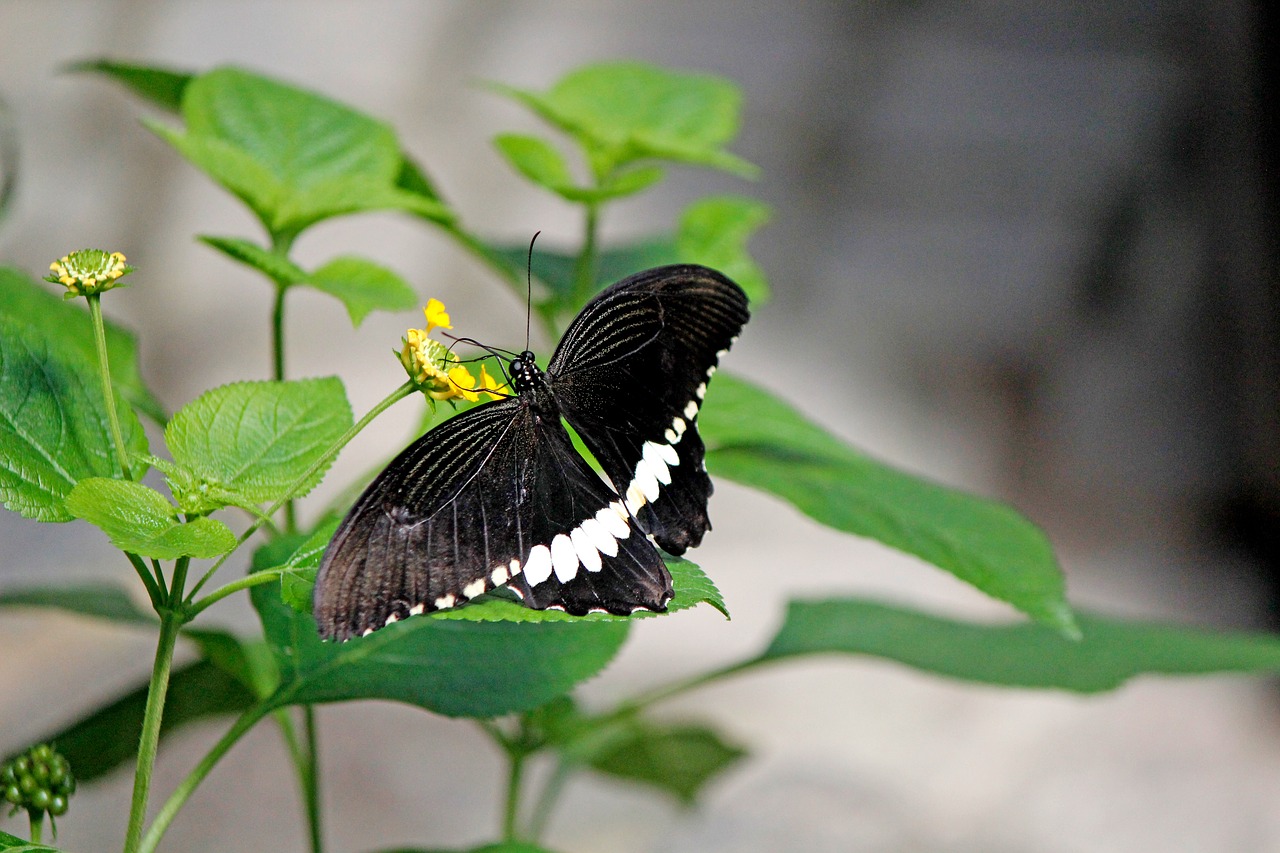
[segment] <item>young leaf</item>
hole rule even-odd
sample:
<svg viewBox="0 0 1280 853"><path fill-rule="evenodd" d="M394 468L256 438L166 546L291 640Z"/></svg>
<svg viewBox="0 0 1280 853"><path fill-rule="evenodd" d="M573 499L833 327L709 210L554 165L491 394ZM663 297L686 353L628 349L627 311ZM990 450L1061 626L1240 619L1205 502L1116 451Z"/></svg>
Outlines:
<svg viewBox="0 0 1280 853"><path fill-rule="evenodd" d="M508 133L498 135L494 140L495 147L513 168L532 182L557 192L575 186L574 178L561 153L550 143L538 137L521 134Z"/></svg>
<svg viewBox="0 0 1280 853"><path fill-rule="evenodd" d="M259 271L278 284L286 286L302 281L306 276L305 272L286 257L242 238L200 235L197 239L239 262Z"/></svg>
<svg viewBox="0 0 1280 853"><path fill-rule="evenodd" d="M806 419L787 404L741 379L719 374L699 418L700 431L709 448L706 464L713 473L779 496L810 517L837 529L871 538L932 563L992 597L1007 602L1039 622L1071 635L1076 631L1065 595L1063 578L1045 534L1008 506L937 485L874 461Z"/></svg>
<svg viewBox="0 0 1280 853"><path fill-rule="evenodd" d="M123 63L101 59L80 62L70 65L67 70L74 72L85 72L101 74L121 84L143 99L169 112L177 113L181 106L182 96L193 75L164 68Z"/></svg>
<svg viewBox="0 0 1280 853"><path fill-rule="evenodd" d="M569 73L544 94L500 86L494 88L520 101L549 123L578 138L589 154L600 176L640 159L652 158L712 167L753 178L759 169L725 150L723 146L737 135L741 95L737 87L726 79L707 75L674 72L643 64L622 62L587 66Z"/></svg>
<svg viewBox="0 0 1280 853"><path fill-rule="evenodd" d="M313 619L284 605L277 584L263 584L252 589L253 603L263 621L266 637L276 651L283 682L271 702L277 706L361 699L381 699L405 702L448 716L491 717L538 707L600 671L616 654L627 634L627 623L525 624L506 622L465 622L418 616L384 628L366 637L339 644L322 642Z"/></svg>
<svg viewBox="0 0 1280 853"><path fill-rule="evenodd" d="M606 775L651 786L674 796L683 805L692 807L703 788L715 777L747 756L746 750L726 742L711 728L696 724L666 725L631 719L589 756L585 757L590 767Z"/></svg>
<svg viewBox="0 0 1280 853"><path fill-rule="evenodd" d="M306 276L302 283L338 298L345 306L354 326L358 326L372 310L401 311L414 308L418 301L417 293L400 276L388 269L365 259L353 256L343 256L330 261Z"/></svg>
<svg viewBox="0 0 1280 853"><path fill-rule="evenodd" d="M228 552L236 546L236 536L223 522L202 516L183 523L177 516L177 509L157 491L137 482L95 477L80 480L67 496L64 506L74 515L93 524L106 533L114 547L141 556L164 560L187 556L198 558L212 558Z"/></svg>
<svg viewBox="0 0 1280 853"><path fill-rule="evenodd" d="M153 124L149 126L178 149L181 154L247 203L275 237L292 237L311 224L334 215L377 209L401 209L436 221L447 221L452 214L430 193L424 175L403 157L391 127L327 98L234 68L222 68L200 75L186 84L181 109L187 126L185 134Z"/></svg>
<svg viewBox="0 0 1280 853"><path fill-rule="evenodd" d="M765 204L742 197L725 196L704 199L691 205L682 215L676 248L681 260L701 264L722 272L742 287L753 304L759 305L769 298L768 286L763 273L746 250L746 243L750 236L771 218L771 209Z"/></svg>
<svg viewBox="0 0 1280 853"><path fill-rule="evenodd" d="M176 485L175 497L185 511L198 511L200 501L246 506L278 500L352 426L352 415L341 383L336 377L312 380L241 382L212 389L182 408L171 419L164 434L175 463L190 472L204 488L192 489L186 484ZM321 480L327 464L317 469L291 497L303 496Z"/></svg>
<svg viewBox="0 0 1280 853"><path fill-rule="evenodd" d="M70 362L83 365L97 365L97 358L91 319L79 300L69 302L52 293L46 283L36 281L18 269L0 266L0 317L11 317L30 335L40 334L49 339L55 350L65 355ZM107 348L112 380L118 392L136 409L158 423L163 423L166 418L163 408L143 382L139 370L137 341L132 333L113 323L106 322Z"/></svg>
<svg viewBox="0 0 1280 853"><path fill-rule="evenodd" d="M64 499L77 482L90 476L118 476L119 467L105 412L105 401L93 362L76 362L76 348L56 349L53 341L8 317L0 316L0 502L17 513L42 521L67 521L74 517L64 506ZM122 403L117 407L126 446L136 461L147 450L146 438L132 409ZM135 472L138 476L145 469L139 462Z"/></svg>
<svg viewBox="0 0 1280 853"><path fill-rule="evenodd" d="M77 781L86 782L99 778L134 759L137 753L148 690L148 682L144 682L108 704L94 710L60 731L49 735L45 741L54 743L71 764ZM161 730L162 738L191 723L211 717L238 713L254 705L258 698L242 682L211 662L202 659L175 669L170 678Z"/></svg>
<svg viewBox="0 0 1280 853"><path fill-rule="evenodd" d="M1084 639L1072 642L1057 631L1036 624L983 624L953 620L879 602L855 599L790 602L784 624L756 664L802 655L836 653L867 655L897 661L918 669L960 680L1012 687L1058 689L1087 693L1111 690L1140 674L1191 675L1232 672L1258 674L1280 672L1280 637L1268 634L1218 632L1167 624L1123 620L1081 613L1077 616Z"/></svg>

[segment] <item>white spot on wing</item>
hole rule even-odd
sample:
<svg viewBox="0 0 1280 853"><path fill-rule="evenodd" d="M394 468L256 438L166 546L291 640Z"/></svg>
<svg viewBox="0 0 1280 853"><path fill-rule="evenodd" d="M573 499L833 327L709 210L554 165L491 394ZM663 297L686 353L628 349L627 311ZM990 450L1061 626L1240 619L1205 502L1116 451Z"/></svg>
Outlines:
<svg viewBox="0 0 1280 853"><path fill-rule="evenodd" d="M445 609L453 607L456 601L456 598L452 593L444 596L437 598L435 602L435 607L438 609Z"/></svg>
<svg viewBox="0 0 1280 853"><path fill-rule="evenodd" d="M654 466L646 459L642 458L637 465L635 476L628 490L628 496L633 489L638 489L643 495L646 502L653 502L658 498L660 490L659 479ZM665 466L659 459L659 464L663 464L663 473L667 472Z"/></svg>
<svg viewBox="0 0 1280 853"><path fill-rule="evenodd" d="M521 562L517 559L513 558L510 563L508 568L510 577L514 577L521 572Z"/></svg>
<svg viewBox="0 0 1280 853"><path fill-rule="evenodd" d="M570 532L570 538L578 558L584 567L591 572L599 572L602 568L602 563L599 551L595 547L590 537L581 525ZM594 518L587 521L593 522ZM610 542L614 541L610 536Z"/></svg>
<svg viewBox="0 0 1280 853"><path fill-rule="evenodd" d="M687 429L687 425L684 419L678 416L673 419L672 427L678 437L682 436Z"/></svg>
<svg viewBox="0 0 1280 853"><path fill-rule="evenodd" d="M398 621L399 618L397 614L393 613L386 618L385 624L390 625Z"/></svg>
<svg viewBox="0 0 1280 853"><path fill-rule="evenodd" d="M507 566L498 566L491 571L491 580L495 586L500 586L505 583L510 578Z"/></svg>
<svg viewBox="0 0 1280 853"><path fill-rule="evenodd" d="M698 399L704 399L707 387L705 382L701 382L695 390L695 394Z"/></svg>
<svg viewBox="0 0 1280 853"><path fill-rule="evenodd" d="M425 604L418 604L408 610L410 615L422 615L425 611Z"/></svg>
<svg viewBox="0 0 1280 853"><path fill-rule="evenodd" d="M566 583L574 578L577 574L579 559L570 537L562 533L553 538L550 548L551 560L556 577L562 583Z"/></svg>
<svg viewBox="0 0 1280 853"><path fill-rule="evenodd" d="M374 629L370 627L364 630L361 635L362 637L366 637L373 633Z"/></svg>
<svg viewBox="0 0 1280 853"><path fill-rule="evenodd" d="M670 445L646 442L643 447L643 461L647 463L657 481L663 485L670 484L671 476L667 466L669 456L674 458L678 464L678 456Z"/></svg>
<svg viewBox="0 0 1280 853"><path fill-rule="evenodd" d="M691 420L697 415L699 407L697 402L691 399L684 409L684 415L686 419Z"/></svg>
<svg viewBox="0 0 1280 853"><path fill-rule="evenodd" d="M631 534L627 515L623 506L615 500L596 514L595 518L612 537L619 540L626 538Z"/></svg>
<svg viewBox="0 0 1280 853"><path fill-rule="evenodd" d="M599 520L599 512L596 517L588 519L581 524L579 529L587 536L596 550L609 556L616 556L618 552L618 547L616 539ZM610 512L606 509L600 512Z"/></svg>
<svg viewBox="0 0 1280 853"><path fill-rule="evenodd" d="M680 464L680 460L677 450L671 445L655 445L659 455L666 464L673 467Z"/></svg>
<svg viewBox="0 0 1280 853"><path fill-rule="evenodd" d="M550 549L545 545L538 545L532 548L524 566L525 580L532 586L536 586L549 578L552 571L552 561Z"/></svg>
<svg viewBox="0 0 1280 853"><path fill-rule="evenodd" d="M631 515L635 515L646 502L645 496L634 480L627 490L625 498L625 507Z"/></svg>
<svg viewBox="0 0 1280 853"><path fill-rule="evenodd" d="M473 598L483 593L486 587L485 580L481 578L463 587L462 596L468 599Z"/></svg>

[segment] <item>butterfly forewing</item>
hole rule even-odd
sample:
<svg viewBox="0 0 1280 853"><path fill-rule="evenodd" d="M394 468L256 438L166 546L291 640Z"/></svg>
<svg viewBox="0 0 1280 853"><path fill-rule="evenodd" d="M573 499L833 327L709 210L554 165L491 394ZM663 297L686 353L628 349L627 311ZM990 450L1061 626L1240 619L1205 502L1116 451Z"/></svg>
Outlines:
<svg viewBox="0 0 1280 853"><path fill-rule="evenodd" d="M696 419L709 379L748 318L746 296L736 284L713 270L691 264L656 268L620 281L597 296L570 325L548 366L548 379L560 409L599 461L631 511L664 549L677 555L698 544L709 525L705 506L713 488L704 468L704 448L696 430Z"/></svg>

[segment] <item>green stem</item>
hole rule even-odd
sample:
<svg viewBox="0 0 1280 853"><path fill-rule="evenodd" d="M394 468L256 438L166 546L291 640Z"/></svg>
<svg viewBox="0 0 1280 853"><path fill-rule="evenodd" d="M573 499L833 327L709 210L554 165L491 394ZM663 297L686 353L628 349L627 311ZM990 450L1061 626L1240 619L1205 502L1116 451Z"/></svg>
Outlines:
<svg viewBox="0 0 1280 853"><path fill-rule="evenodd" d="M524 765L527 754L521 747L508 749L509 771L506 793L502 835L503 841L508 843L520 840L517 827L519 814L520 791L523 774Z"/></svg>
<svg viewBox="0 0 1280 853"><path fill-rule="evenodd" d="M123 552L133 566L147 591L154 609L158 610L163 606L165 598L165 592L162 587L163 575L154 574L147 567L144 561L136 554L129 552Z"/></svg>
<svg viewBox="0 0 1280 853"><path fill-rule="evenodd" d="M33 844L41 844L42 840L43 820L44 814L43 810L28 810L30 833L30 839Z"/></svg>
<svg viewBox="0 0 1280 853"><path fill-rule="evenodd" d="M559 798L573 770L573 766L562 760L558 760L551 776L541 791L531 818L527 839L532 843L537 844L545 831L556 802Z"/></svg>
<svg viewBox="0 0 1280 853"><path fill-rule="evenodd" d="M611 721L633 715L656 703L754 667L764 662L762 658L754 658L714 670L693 676L686 679L652 689L621 704L603 720Z"/></svg>
<svg viewBox="0 0 1280 853"><path fill-rule="evenodd" d="M189 602L229 557L236 550L264 525L264 520L274 515L316 472L329 463L334 456L375 418L392 405L413 393L415 386L407 381L378 403L345 433L298 478L286 490L286 497L280 499L242 533L238 539L236 548L220 557L205 573L195 585L188 597ZM191 605L189 612L198 613L210 604L226 596L219 590Z"/></svg>
<svg viewBox="0 0 1280 853"><path fill-rule="evenodd" d="M128 455L115 404L115 395L110 376L104 324L100 302L100 294L91 294L86 297L89 307L94 334L100 376L102 383L110 429L116 450L121 472L124 479L131 479Z"/></svg>
<svg viewBox="0 0 1280 853"><path fill-rule="evenodd" d="M597 241L599 221L599 204L594 202L585 202L584 238L583 246L575 265L574 296L574 307L580 307L590 298L595 288Z"/></svg>
<svg viewBox="0 0 1280 853"><path fill-rule="evenodd" d="M157 751L164 706L178 633L187 619L181 609L172 606L181 600L189 558L182 558L177 561L168 601L161 613L160 633L147 696L137 758L133 792L125 845L125 853L138 852L147 810L150 785Z"/></svg>
<svg viewBox="0 0 1280 853"><path fill-rule="evenodd" d="M312 853L323 853L323 831L320 799L319 778L318 736L313 705L307 705L303 707L304 729L306 740L306 763L302 777L305 807L306 807Z"/></svg>
<svg viewBox="0 0 1280 853"><path fill-rule="evenodd" d="M265 701L245 711L233 725L178 786L161 808L138 848L139 853L154 853L163 835L179 811L216 764L242 736L275 707Z"/></svg>

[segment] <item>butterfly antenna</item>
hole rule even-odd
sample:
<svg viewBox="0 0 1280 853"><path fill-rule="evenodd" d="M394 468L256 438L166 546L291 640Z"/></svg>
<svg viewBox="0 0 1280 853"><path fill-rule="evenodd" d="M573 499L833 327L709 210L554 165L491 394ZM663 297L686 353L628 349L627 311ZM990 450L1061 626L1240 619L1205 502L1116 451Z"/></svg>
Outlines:
<svg viewBox="0 0 1280 853"><path fill-rule="evenodd" d="M537 231L533 236L530 242L527 259L527 271L526 275L527 291L526 326L526 344L525 351L528 351L530 342L532 291L531 280L533 246L541 232Z"/></svg>

